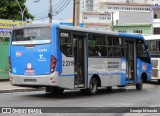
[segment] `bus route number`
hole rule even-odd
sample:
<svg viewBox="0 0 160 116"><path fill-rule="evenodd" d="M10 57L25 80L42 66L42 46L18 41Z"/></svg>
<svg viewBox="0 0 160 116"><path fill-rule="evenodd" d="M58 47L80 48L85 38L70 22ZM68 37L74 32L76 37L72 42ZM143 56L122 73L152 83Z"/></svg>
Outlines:
<svg viewBox="0 0 160 116"><path fill-rule="evenodd" d="M74 66L74 61L63 61L63 66Z"/></svg>

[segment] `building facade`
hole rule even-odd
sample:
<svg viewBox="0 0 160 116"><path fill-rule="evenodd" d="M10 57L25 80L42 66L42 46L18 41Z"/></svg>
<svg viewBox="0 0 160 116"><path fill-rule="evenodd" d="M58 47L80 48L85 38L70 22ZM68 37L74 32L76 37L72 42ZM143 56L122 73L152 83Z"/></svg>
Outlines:
<svg viewBox="0 0 160 116"><path fill-rule="evenodd" d="M156 5L160 5L160 0L81 0L81 5L82 3L81 8L83 12L91 12L95 11L93 12L97 11L97 7L101 4L107 3L114 4L118 4L116 3L120 4L118 3L125 4L143 4Z"/></svg>
<svg viewBox="0 0 160 116"><path fill-rule="evenodd" d="M149 35L153 34L152 26L149 24L126 24L122 25L115 25L113 26L113 30L114 32L129 33L137 33L145 35Z"/></svg>
<svg viewBox="0 0 160 116"><path fill-rule="evenodd" d="M109 13L101 13L87 12L83 12L82 15L82 21L84 25L84 27L90 28L94 28L99 29L108 30L110 26L111 22L111 14Z"/></svg>
<svg viewBox="0 0 160 116"><path fill-rule="evenodd" d="M82 13L83 12L93 12L94 2L94 0L85 0L81 1L82 6L81 4Z"/></svg>

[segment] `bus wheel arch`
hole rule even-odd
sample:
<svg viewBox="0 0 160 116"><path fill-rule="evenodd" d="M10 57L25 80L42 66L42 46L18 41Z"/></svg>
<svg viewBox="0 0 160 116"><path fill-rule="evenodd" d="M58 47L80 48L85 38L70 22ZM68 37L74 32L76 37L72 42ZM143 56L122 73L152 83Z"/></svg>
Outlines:
<svg viewBox="0 0 160 116"><path fill-rule="evenodd" d="M141 76L141 77L143 80L143 82L147 82L147 75L144 71Z"/></svg>
<svg viewBox="0 0 160 116"><path fill-rule="evenodd" d="M140 79L140 82L136 84L136 89L138 90L142 90L143 84L145 82L147 82L147 74L144 72L143 72Z"/></svg>
<svg viewBox="0 0 160 116"><path fill-rule="evenodd" d="M91 78L90 80L88 89L87 89L89 94L92 95L96 94L98 90L98 87L102 86L101 85L100 77L96 74L94 74Z"/></svg>
<svg viewBox="0 0 160 116"><path fill-rule="evenodd" d="M98 87L101 87L101 82L100 77L96 74L94 74L91 78L91 79L94 78L96 79L98 83Z"/></svg>

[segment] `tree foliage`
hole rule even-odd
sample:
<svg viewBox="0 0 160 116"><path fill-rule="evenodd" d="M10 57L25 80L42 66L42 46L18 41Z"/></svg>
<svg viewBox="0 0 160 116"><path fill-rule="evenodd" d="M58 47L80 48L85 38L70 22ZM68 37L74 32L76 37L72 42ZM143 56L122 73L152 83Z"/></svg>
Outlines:
<svg viewBox="0 0 160 116"><path fill-rule="evenodd" d="M21 12L20 7L21 5L22 9L23 11L24 9L24 15L23 20L32 19L33 21L34 17L34 16L30 14L26 6L25 5L26 0L18 0L18 1L20 5L19 7L18 2L17 4L16 0L0 0L0 19L4 19L17 20L22 20L22 16L20 12Z"/></svg>

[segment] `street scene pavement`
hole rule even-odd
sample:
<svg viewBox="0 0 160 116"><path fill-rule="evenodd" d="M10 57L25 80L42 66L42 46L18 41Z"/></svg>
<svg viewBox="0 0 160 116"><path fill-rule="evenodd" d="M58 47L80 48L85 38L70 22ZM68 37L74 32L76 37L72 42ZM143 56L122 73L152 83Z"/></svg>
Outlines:
<svg viewBox="0 0 160 116"><path fill-rule="evenodd" d="M0 93L5 93L16 92L20 92L33 91L37 91L42 90L42 88L40 89L26 87L22 87L12 86L10 82L11 81L6 80L8 81L0 81Z"/></svg>
<svg viewBox="0 0 160 116"><path fill-rule="evenodd" d="M160 86L158 82L154 81L144 84L143 89L144 90L138 91L137 91L135 86L128 86L124 88L113 87L113 91L109 91L104 88L100 89L96 95L90 96L81 94L80 91L72 90L66 90L63 92L65 93L60 96L56 96L52 94L45 93L45 91L43 90L39 91L38 88L35 92L35 89L21 87L17 87L11 86L9 82L0 82L1 87L0 100L0 107L27 107L36 108L38 107L43 108L50 107L51 109L50 110L46 109L50 112L62 113L65 112L70 113L70 112L74 113L83 111L82 112L82 113L87 111L88 109L96 116L98 112L101 113L108 111L110 107L116 107L120 108L127 107L149 107L153 108L156 107L160 107L160 99L159 101L160 95ZM149 114L145 112L144 116L149 116ZM129 115L136 115L135 113L133 114L129 113ZM155 116L159 113L154 113ZM118 112L116 115L119 116ZM94 109L90 108L93 107ZM111 112L114 112L114 108L113 111ZM102 112L98 111L101 110ZM105 114L100 114L103 115Z"/></svg>

